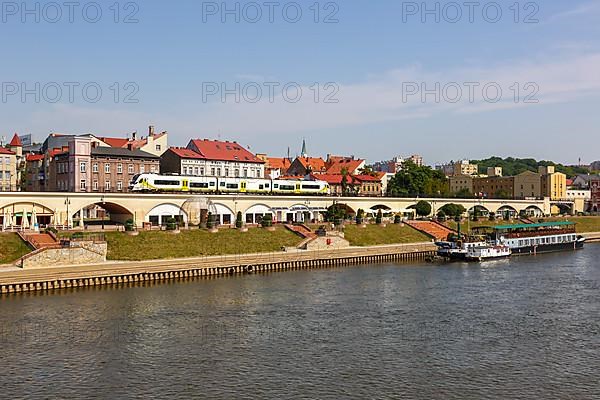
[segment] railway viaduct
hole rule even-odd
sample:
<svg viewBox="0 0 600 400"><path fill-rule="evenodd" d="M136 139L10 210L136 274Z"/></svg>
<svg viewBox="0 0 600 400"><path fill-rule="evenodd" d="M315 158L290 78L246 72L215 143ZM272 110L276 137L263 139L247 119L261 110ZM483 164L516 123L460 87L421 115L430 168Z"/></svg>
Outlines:
<svg viewBox="0 0 600 400"><path fill-rule="evenodd" d="M422 200L431 203L433 215L443 206L450 203L459 204L470 210L477 208L491 212L499 212L510 210L518 213L525 210L547 215L551 213L551 200L452 199L363 197L272 196L260 195L211 195L165 194L96 193L6 192L0 194L0 220L9 220L11 226L21 225L22 218L25 214L30 222L33 212L40 224L67 225L71 227L82 211L96 205L106 210L113 221L122 223L132 218L140 228L145 222L160 223L164 217L173 216L184 222L197 223L202 210L207 210L217 217L220 224L232 224L238 211L242 212L245 223L254 223L262 214L271 213L276 221L302 221L306 218L314 219L334 204L346 207L351 214L360 209L370 212L375 212L379 209L394 213L411 213L410 207Z"/></svg>

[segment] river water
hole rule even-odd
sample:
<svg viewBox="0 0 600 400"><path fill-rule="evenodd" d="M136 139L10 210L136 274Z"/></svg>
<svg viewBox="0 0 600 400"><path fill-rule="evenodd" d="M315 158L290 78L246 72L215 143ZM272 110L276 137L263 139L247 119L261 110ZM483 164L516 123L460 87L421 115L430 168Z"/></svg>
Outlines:
<svg viewBox="0 0 600 400"><path fill-rule="evenodd" d="M288 272L158 284L123 288L88 288L42 294L26 294L0 298L1 350L0 398L123 398L302 399L384 398L433 399L600 399L600 245L589 245L583 251L519 258L482 264L392 265Z"/></svg>

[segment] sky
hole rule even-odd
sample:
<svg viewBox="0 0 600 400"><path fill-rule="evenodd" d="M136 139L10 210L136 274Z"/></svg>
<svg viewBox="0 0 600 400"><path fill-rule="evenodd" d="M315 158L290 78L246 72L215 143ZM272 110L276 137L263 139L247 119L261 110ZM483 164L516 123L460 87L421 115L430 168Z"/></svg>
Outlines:
<svg viewBox="0 0 600 400"><path fill-rule="evenodd" d="M600 158L600 1L588 0L413 2L378 0L303 1L211 2L181 0L174 2L148 0L133 2L1 2L0 41L4 56L1 64L0 136L9 140L15 131L42 140L49 133L93 133L103 136L125 136L136 130L143 135L151 124L159 131L169 131L170 145L185 146L190 138L236 140L253 151L279 157L298 153L305 138L311 155L346 154L377 161L419 153L429 165L465 158L478 159L494 155L537 158L571 164L588 163Z"/></svg>

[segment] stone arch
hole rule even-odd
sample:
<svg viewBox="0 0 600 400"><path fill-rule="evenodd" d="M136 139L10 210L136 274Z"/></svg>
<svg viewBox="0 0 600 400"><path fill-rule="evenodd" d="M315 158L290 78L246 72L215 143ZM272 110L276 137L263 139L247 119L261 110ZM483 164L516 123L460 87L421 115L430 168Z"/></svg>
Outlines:
<svg viewBox="0 0 600 400"><path fill-rule="evenodd" d="M221 225L230 225L234 223L236 218L235 213L231 208L224 204L220 203L213 203L214 210L216 221Z"/></svg>
<svg viewBox="0 0 600 400"><path fill-rule="evenodd" d="M543 210L539 207L535 205L531 205L524 209L527 216L539 217L543 217L545 215L544 214Z"/></svg>
<svg viewBox="0 0 600 400"><path fill-rule="evenodd" d="M188 213L179 206L175 204L171 203L162 203L154 207L146 214L144 222L148 222L155 226L161 226L165 224L167 218L174 218L180 223L186 224L189 222L188 217Z"/></svg>
<svg viewBox="0 0 600 400"><path fill-rule="evenodd" d="M244 212L244 217L247 224L258 224L262 221L262 217L267 214L275 215L273 209L265 204L259 203L251 206Z"/></svg>
<svg viewBox="0 0 600 400"><path fill-rule="evenodd" d="M501 205L503 206L499 207L496 213L498 217L505 218L508 212L509 219L510 218L515 218L519 215L518 211L515 207L508 205Z"/></svg>
<svg viewBox="0 0 600 400"><path fill-rule="evenodd" d="M19 227L23 226L29 228L34 228L31 224L36 224L40 227L46 226L51 224L55 213L51 208L36 202L17 202L0 206L0 228L12 229L14 227Z"/></svg>
<svg viewBox="0 0 600 400"><path fill-rule="evenodd" d="M97 202L92 202L81 207L72 208L66 207L68 211L65 213L57 213L60 215L55 215L55 224L73 226L73 219L76 215L80 217L80 211L82 210L98 208L105 210L108 214L111 222L123 224L128 220L131 219L135 220L135 213L130 210L126 207L117 203L109 201L101 201ZM81 227L81 222L79 222L79 223Z"/></svg>

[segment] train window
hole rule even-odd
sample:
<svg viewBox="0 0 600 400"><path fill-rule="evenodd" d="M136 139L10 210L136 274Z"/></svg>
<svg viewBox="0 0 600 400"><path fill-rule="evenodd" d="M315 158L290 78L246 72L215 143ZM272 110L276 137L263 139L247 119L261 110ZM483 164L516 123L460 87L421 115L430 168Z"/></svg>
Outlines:
<svg viewBox="0 0 600 400"><path fill-rule="evenodd" d="M180 181L162 180L155 180L154 183L155 185L172 186L176 186L180 185Z"/></svg>
<svg viewBox="0 0 600 400"><path fill-rule="evenodd" d="M210 186L215 186L215 182L210 182Z"/></svg>
<svg viewBox="0 0 600 400"><path fill-rule="evenodd" d="M274 188L277 188L275 189L279 188L279 185L278 184L274 184Z"/></svg>
<svg viewBox="0 0 600 400"><path fill-rule="evenodd" d="M192 182L190 184L191 189L192 188L208 188L208 183Z"/></svg>
<svg viewBox="0 0 600 400"><path fill-rule="evenodd" d="M238 184L227 184L226 187L228 189L238 189Z"/></svg>
<svg viewBox="0 0 600 400"><path fill-rule="evenodd" d="M264 189L264 185L262 184L259 185L259 190L263 190Z"/></svg>
<svg viewBox="0 0 600 400"><path fill-rule="evenodd" d="M226 183L224 182L220 182L220 186L223 187L225 187Z"/></svg>
<svg viewBox="0 0 600 400"><path fill-rule="evenodd" d="M287 190L291 191L295 190L295 187L292 185L281 185L280 188L280 190Z"/></svg>
<svg viewBox="0 0 600 400"><path fill-rule="evenodd" d="M270 186L271 185L267 183L266 185L265 183L265 188L269 188Z"/></svg>
<svg viewBox="0 0 600 400"><path fill-rule="evenodd" d="M304 184L303 186L302 184L302 189L313 190L317 190L321 188L319 187L321 186L317 185Z"/></svg>

